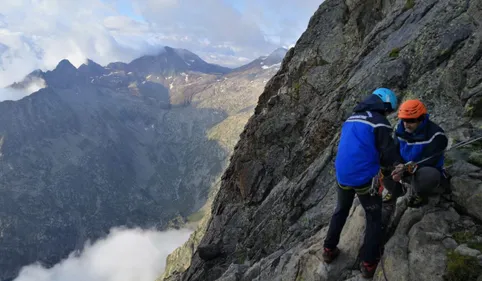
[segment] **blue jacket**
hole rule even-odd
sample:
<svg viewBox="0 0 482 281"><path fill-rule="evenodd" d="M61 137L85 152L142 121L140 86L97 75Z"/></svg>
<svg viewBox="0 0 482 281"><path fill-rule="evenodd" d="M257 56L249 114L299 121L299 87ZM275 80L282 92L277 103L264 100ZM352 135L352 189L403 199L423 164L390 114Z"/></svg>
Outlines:
<svg viewBox="0 0 482 281"><path fill-rule="evenodd" d="M432 156L438 152L444 151L448 144L448 140L443 129L429 119L429 115L427 114L422 122L413 133L406 132L402 121L398 123L396 131L396 143L399 149L401 156L405 162L413 161L416 162L426 158ZM444 157L442 153L441 155L419 164L419 167L430 166L437 168L442 171L444 163Z"/></svg>
<svg viewBox="0 0 482 281"><path fill-rule="evenodd" d="M395 165L402 162L401 158L392 136L393 130L384 114L385 106L379 97L372 95L356 106L352 115L343 123L335 164L337 181L343 186L360 187L370 184L372 179L379 171L381 166L386 166Z"/></svg>

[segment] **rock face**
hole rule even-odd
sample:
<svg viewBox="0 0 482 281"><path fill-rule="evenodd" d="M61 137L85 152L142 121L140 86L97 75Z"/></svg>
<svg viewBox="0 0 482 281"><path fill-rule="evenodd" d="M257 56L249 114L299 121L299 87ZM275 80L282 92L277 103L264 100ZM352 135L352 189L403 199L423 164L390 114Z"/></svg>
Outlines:
<svg viewBox="0 0 482 281"><path fill-rule="evenodd" d="M226 167L229 156L266 83L279 68L262 69L248 68L243 72L232 73L224 68L206 63L189 51L168 48L157 56L145 56L128 64L116 63L103 67L90 60L77 69L67 60L61 61L55 69L47 72L35 71L23 81L11 86L15 88L27 87L31 81L43 79L47 87L19 101L7 101L0 104L0 280L13 279L22 266L38 261L51 266L73 251L82 248L87 239L93 240L105 234L113 226L137 226L164 229L175 218L186 218L205 204L211 188Z"/></svg>
<svg viewBox="0 0 482 281"><path fill-rule="evenodd" d="M201 230L205 232L203 238L188 242L193 254L183 262L183 267L170 268L163 280L201 281L226 280L360 280L356 262L364 229L364 216L362 207L355 204L343 232L340 245L342 253L336 262L327 266L321 259L322 245L335 204L334 160L342 122L357 102L378 87L393 88L401 100L418 97L426 104L433 120L444 128L452 144L480 134L481 124L480 108L482 92L482 2L478 0L430 0L424 1L390 0L325 0L313 15L307 29L293 48L289 50L278 72L268 83L235 149L212 206L211 216ZM378 267L374 280L475 280L482 273L476 253L481 245L476 238L480 235L480 194L481 184L480 142L448 156L447 165L453 176L453 195L449 198L436 200L421 209L406 208L405 200L401 199L391 222L391 236L386 245L382 266Z"/></svg>

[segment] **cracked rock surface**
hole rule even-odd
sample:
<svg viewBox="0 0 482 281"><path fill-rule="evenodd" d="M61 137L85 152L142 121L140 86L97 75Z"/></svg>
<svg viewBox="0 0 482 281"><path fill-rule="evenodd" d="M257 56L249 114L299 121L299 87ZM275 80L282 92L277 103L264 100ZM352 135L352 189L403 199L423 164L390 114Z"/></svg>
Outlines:
<svg viewBox="0 0 482 281"><path fill-rule="evenodd" d="M225 172L210 215L201 231L205 234L195 243L188 244L193 248L192 255L183 257L186 267L171 271L163 280L202 280L281 280L285 281L314 280L360 280L356 262L364 229L364 212L359 205L354 206L343 232L340 246L342 253L334 264L326 265L321 260L322 244L335 203L334 161L341 124L357 102L378 87L388 87L395 90L401 100L418 97L426 104L433 120L445 130L449 138L449 146L481 133L482 61L482 2L478 0L431 0L417 1L395 0L327 0L322 3L311 19L307 29L286 56L279 71L268 83L235 149L229 166ZM481 235L478 221L482 220L482 174L479 142L448 154L447 165L452 174L453 194L448 198L433 198L428 206L418 209L407 208L404 200L400 199L392 219L392 235L386 243L382 266L378 267L374 280L402 280L441 280L465 271L462 280L476 280L479 274L476 237ZM204 252L216 253L206 258ZM462 265L469 265L471 270L465 270Z"/></svg>

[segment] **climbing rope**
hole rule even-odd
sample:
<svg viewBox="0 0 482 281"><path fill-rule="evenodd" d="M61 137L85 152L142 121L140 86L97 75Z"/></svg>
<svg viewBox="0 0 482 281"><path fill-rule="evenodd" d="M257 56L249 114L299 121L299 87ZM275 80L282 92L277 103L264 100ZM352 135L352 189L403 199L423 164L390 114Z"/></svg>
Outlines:
<svg viewBox="0 0 482 281"><path fill-rule="evenodd" d="M389 281L387 277L386 272L384 265L383 256L381 251L381 247L380 249L380 262L382 270L382 271L385 281Z"/></svg>

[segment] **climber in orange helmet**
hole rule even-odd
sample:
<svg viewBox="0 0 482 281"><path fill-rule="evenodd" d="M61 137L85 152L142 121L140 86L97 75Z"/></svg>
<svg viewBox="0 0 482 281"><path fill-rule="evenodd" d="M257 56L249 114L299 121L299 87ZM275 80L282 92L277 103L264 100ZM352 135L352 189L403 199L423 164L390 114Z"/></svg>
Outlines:
<svg viewBox="0 0 482 281"><path fill-rule="evenodd" d="M395 132L395 142L399 150L400 155L406 163L411 161L416 162L444 151L448 144L448 140L442 128L429 119L429 115L425 106L419 99L412 99L406 101L400 105L398 113L399 122ZM436 193L442 193L446 191L448 184L448 177L444 169L444 155L441 153L439 157L434 157L429 160L419 164L411 171L400 172L405 168L403 164L398 165L395 170L391 173L392 178L388 177L384 179L385 188L390 192L384 197L384 203L394 203L401 194L402 190L400 183L401 179L411 184L414 192L408 203L409 207L418 207L427 203L427 196Z"/></svg>

